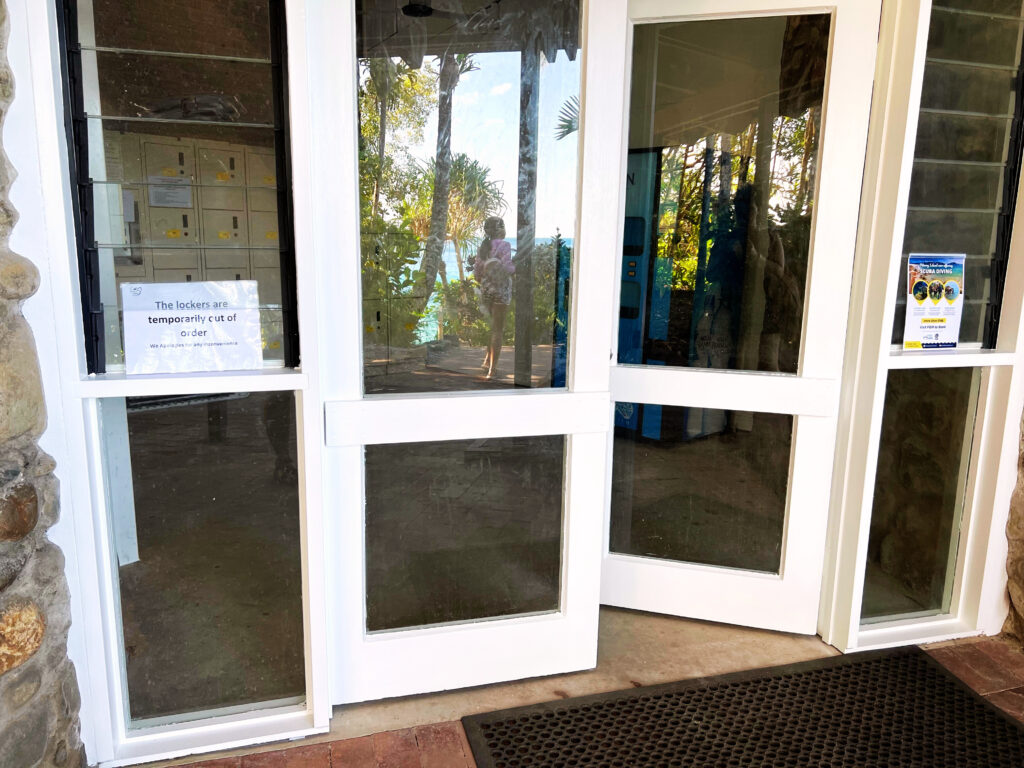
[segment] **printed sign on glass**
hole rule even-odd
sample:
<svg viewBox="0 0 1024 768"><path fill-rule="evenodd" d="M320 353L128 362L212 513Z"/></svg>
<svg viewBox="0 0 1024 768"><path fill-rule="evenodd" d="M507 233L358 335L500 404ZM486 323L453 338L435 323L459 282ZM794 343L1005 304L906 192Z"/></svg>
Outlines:
<svg viewBox="0 0 1024 768"><path fill-rule="evenodd" d="M966 256L962 254L910 254L908 262L907 303L903 348L907 350L950 349L957 347L964 300L964 268Z"/></svg>
<svg viewBox="0 0 1024 768"><path fill-rule="evenodd" d="M145 374L255 369L262 368L262 350L257 282L240 280L185 283L127 283L122 285L122 302L124 318L124 342L126 373Z"/></svg>

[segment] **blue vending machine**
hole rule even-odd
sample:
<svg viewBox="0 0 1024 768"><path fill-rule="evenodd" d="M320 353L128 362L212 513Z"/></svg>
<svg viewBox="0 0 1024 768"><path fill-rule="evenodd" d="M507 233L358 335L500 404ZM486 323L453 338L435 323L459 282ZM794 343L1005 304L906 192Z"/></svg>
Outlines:
<svg viewBox="0 0 1024 768"><path fill-rule="evenodd" d="M662 150L656 149L630 150L627 160L626 191L619 321L618 363L630 365L665 365L665 360L652 359L649 350L651 340L668 340L672 269L670 259L657 259L657 248ZM616 410L615 423L617 427L640 432L645 438L660 439L662 408L657 405L619 404Z"/></svg>

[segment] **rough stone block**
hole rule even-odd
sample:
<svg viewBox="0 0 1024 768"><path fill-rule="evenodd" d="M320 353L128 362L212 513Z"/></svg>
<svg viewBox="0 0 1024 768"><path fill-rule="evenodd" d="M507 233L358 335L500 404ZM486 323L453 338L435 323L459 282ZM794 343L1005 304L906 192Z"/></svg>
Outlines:
<svg viewBox="0 0 1024 768"><path fill-rule="evenodd" d="M19 541L33 531L38 519L38 497L35 489L31 484L23 483L14 487L6 495L0 495L0 541Z"/></svg>
<svg viewBox="0 0 1024 768"><path fill-rule="evenodd" d="M42 643L47 622L36 603L19 601L8 606L0 615L0 675L21 665L35 654Z"/></svg>

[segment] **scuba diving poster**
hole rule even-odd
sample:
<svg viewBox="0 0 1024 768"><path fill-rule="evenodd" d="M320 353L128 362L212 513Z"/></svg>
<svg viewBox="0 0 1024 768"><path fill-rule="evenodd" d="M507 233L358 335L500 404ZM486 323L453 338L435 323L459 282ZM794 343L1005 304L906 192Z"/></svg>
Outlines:
<svg viewBox="0 0 1024 768"><path fill-rule="evenodd" d="M903 350L948 349L957 348L964 299L964 268L966 256L962 254L910 254L908 262L907 303Z"/></svg>

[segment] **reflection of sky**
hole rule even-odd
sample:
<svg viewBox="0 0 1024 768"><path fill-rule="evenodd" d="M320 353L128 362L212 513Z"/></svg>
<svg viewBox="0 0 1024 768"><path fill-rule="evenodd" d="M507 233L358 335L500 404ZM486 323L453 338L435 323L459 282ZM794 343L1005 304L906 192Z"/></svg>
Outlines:
<svg viewBox="0 0 1024 768"><path fill-rule="evenodd" d="M515 236L519 143L519 53L474 53L473 59L478 69L462 76L455 90L453 100L452 153L463 153L491 169L490 178L500 181L508 208L504 217L509 236ZM540 84L537 205L536 214L536 235L541 238L554 236L557 227L565 237L573 237L575 227L577 146L578 133L556 142L555 133L559 111L567 99L579 93L579 59L570 62L564 52L560 50L555 62L549 65L542 56ZM414 156L424 161L434 158L436 146L437 113L435 109L428 118L423 142L410 148Z"/></svg>

